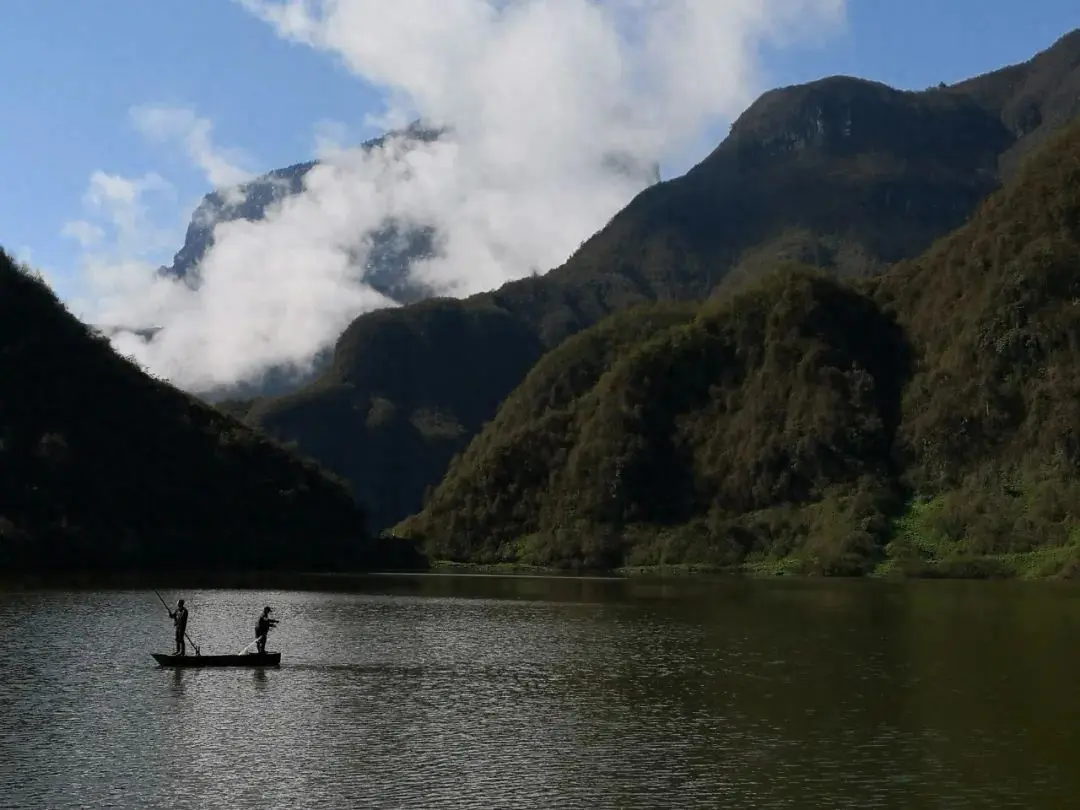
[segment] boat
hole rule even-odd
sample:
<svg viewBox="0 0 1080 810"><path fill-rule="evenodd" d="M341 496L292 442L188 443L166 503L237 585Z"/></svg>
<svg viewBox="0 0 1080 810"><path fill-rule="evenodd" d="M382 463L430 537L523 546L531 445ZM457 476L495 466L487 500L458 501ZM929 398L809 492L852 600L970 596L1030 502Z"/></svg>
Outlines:
<svg viewBox="0 0 1080 810"><path fill-rule="evenodd" d="M277 652L219 655L175 655L156 653L150 653L160 666L165 667L184 668L207 667L276 667L280 665L281 653Z"/></svg>

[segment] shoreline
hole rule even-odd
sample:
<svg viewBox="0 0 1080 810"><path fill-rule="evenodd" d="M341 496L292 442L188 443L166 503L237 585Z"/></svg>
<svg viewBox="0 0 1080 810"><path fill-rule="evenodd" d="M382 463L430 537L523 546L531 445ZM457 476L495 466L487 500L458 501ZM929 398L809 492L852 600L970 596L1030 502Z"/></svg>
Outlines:
<svg viewBox="0 0 1080 810"><path fill-rule="evenodd" d="M433 559L426 568L347 571L160 571L156 570L86 571L45 570L29 571L0 571L0 590L70 589L75 590L227 589L232 590L337 590L368 586L375 582L445 576L538 577L571 580L597 579L612 580L675 579L690 580L712 578L751 580L779 579L813 581L840 580L903 581L992 581L1063 582L1080 581L1080 565L1070 564L1057 546L1004 555L903 560L887 558L864 574L829 575L806 570L805 564L797 558L755 559L734 567L692 563L623 566L612 569L594 569L532 565L521 563L468 563Z"/></svg>
<svg viewBox="0 0 1080 810"><path fill-rule="evenodd" d="M745 579L834 580L884 580L895 581L940 580L956 581L993 580L1053 582L1080 580L1080 567L1070 565L1061 556L1063 548L1049 547L1011 554L908 560L888 558L879 562L871 571L862 574L830 575L806 571L804 562L796 558L762 559L749 561L737 566L721 566L697 563L630 565L604 570L531 565L520 563L468 563L440 560L432 560L430 571L463 574L573 576L603 576L628 579L653 577L676 578L692 578L710 576Z"/></svg>
<svg viewBox="0 0 1080 810"><path fill-rule="evenodd" d="M73 590L173 590L177 589L240 590L321 590L334 585L340 586L365 582L382 577L420 574L429 569L405 570L388 569L342 572L294 571L208 571L193 570L173 571L92 571L0 571L0 590L68 589Z"/></svg>

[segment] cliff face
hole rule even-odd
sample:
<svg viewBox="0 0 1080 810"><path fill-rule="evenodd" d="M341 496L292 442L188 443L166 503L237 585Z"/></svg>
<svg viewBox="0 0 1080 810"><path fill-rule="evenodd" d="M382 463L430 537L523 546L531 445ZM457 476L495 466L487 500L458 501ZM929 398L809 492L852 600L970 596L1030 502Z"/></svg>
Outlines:
<svg viewBox="0 0 1080 810"><path fill-rule="evenodd" d="M1080 28L1060 38L1052 47L1036 55L1033 59L959 83L948 88L950 92L969 96L1002 122L1016 140L999 159L999 168L1004 179L1011 177L1025 157L1058 129L1080 113Z"/></svg>
<svg viewBox="0 0 1080 810"><path fill-rule="evenodd" d="M748 108L732 127L731 140L745 147L756 146L763 158L772 159L789 152L812 149L826 156L837 158L875 152L888 153L899 159L924 159L930 153L939 161L965 169L994 169L997 156L1014 139L999 119L969 96L939 88L920 92L899 91L879 83L847 77L830 77L813 83L769 91Z"/></svg>
<svg viewBox="0 0 1080 810"><path fill-rule="evenodd" d="M171 266L161 268L161 273L185 280L193 287L198 285L197 266L213 244L213 231L216 224L242 219L256 221L264 218L268 209L288 196L301 193L307 173L317 164L311 161L272 171L234 189L216 190L206 195L193 212L182 247L175 255Z"/></svg>
<svg viewBox="0 0 1080 810"><path fill-rule="evenodd" d="M199 285L199 264L213 245L215 227L222 223L239 220L258 221L264 219L274 206L303 191L308 173L319 164L316 160L274 170L237 187L216 190L206 195L194 212L187 230L184 243L170 266L161 268L163 274L183 280L194 288ZM432 252L434 234L429 228L404 232L391 220L373 235L373 243L363 275L366 281L383 294L403 304L426 297L431 292L406 279L409 263ZM381 147L389 138L402 137L407 144L429 143L441 137L442 132L415 124L399 132L392 132L364 143L361 148L369 150Z"/></svg>
<svg viewBox="0 0 1080 810"><path fill-rule="evenodd" d="M193 288L200 286L199 265L212 247L216 225L237 220L259 221L266 218L276 205L304 191L307 176L318 164L316 160L272 171L238 187L218 190L206 195L193 214L183 244L170 266L160 268L160 274L181 280ZM364 265L358 274L377 291L400 304L416 303L431 296L433 291L409 276L410 266L418 260L431 257L434 252L438 234L435 228L405 225L388 217L372 236ZM231 408L236 401L284 394L312 380L328 368L331 353L328 348L313 358L312 371L300 378L291 368L269 368L257 382L195 392L202 398L217 403L229 402ZM603 162L606 169L635 178L644 188L659 181L659 166L654 162L646 162L614 153ZM363 149L376 149L395 137L402 138L405 146L432 142L444 137L448 131L429 128L416 123L400 131L391 132L362 144ZM109 332L129 331L146 341L152 341L160 330L155 327L119 329L113 326Z"/></svg>

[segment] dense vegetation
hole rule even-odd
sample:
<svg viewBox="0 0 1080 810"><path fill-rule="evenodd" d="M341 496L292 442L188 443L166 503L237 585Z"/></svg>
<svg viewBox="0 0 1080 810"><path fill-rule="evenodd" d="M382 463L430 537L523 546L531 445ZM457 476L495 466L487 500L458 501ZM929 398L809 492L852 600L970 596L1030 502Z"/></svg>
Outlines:
<svg viewBox="0 0 1080 810"><path fill-rule="evenodd" d="M896 382L906 375L906 344L897 326L869 298L821 271L793 266L735 294L703 305L697 313L652 306L631 310L572 338L545 358L450 470L422 513L400 529L423 538L436 557L479 562L573 563L591 567L682 562L731 565L756 552L782 557L809 538L839 551L822 563L832 571L862 564L861 550L883 540L887 522L879 518L892 504L890 448L898 419ZM828 501L828 512L792 509Z"/></svg>
<svg viewBox="0 0 1080 810"><path fill-rule="evenodd" d="M848 281L805 267L786 267L737 291L720 293L697 309L643 306L602 322L547 354L451 468L421 513L401 523L399 531L424 540L433 555L453 560L595 566L696 563L726 566L784 562L799 570L841 574L893 568L918 573L999 573L1029 565L1031 573L1052 573L1080 567L1080 285L1080 121L1066 128L1019 167L1006 187L981 204L970 222L912 261L901 262L879 278Z"/></svg>
<svg viewBox="0 0 1080 810"><path fill-rule="evenodd" d="M112 350L104 336L98 335L68 313L47 286L0 252L0 570L41 569L340 569L416 564L416 553L407 544L369 538L361 511L344 484L331 478L313 463L301 460L239 422L147 375Z"/></svg>
<svg viewBox="0 0 1080 810"><path fill-rule="evenodd" d="M48 288L0 253L0 568L347 568L420 564L411 542L367 535L390 524L444 560L609 567L681 563L853 574L890 570L930 574L1080 571L1080 541L1073 505L1080 494L1080 321L1080 126L1067 123L1080 109L1080 31L1030 61L959 84L913 93L839 77L768 92L742 115L723 144L686 176L648 188L559 268L462 301L433 299L360 317L342 334L317 381L279 396L207 406L144 374L64 310Z"/></svg>
<svg viewBox="0 0 1080 810"><path fill-rule="evenodd" d="M942 240L917 261L901 264L880 280L877 298L901 322L923 359L905 392L898 450L910 485L920 498L911 516L907 546L894 551L924 556L941 556L943 550L1000 557L1004 565L1012 554L1040 549L1039 557L1048 568L1080 562L1080 322L1080 123L1075 123L1031 155L1019 171L1018 181L986 202L971 225Z"/></svg>
<svg viewBox="0 0 1080 810"><path fill-rule="evenodd" d="M1080 34L1072 34L1030 61L956 85L911 94L857 79L835 78L766 93L739 118L725 142L685 176L647 188L559 268L462 301L438 300L362 316L336 345L332 364L321 379L293 394L229 407L249 423L306 453L351 482L358 497L369 506L373 527L387 527L420 507L423 492L441 480L453 455L460 453L544 353L607 316L648 302L703 300L715 289L753 280L785 260L817 266L839 276L869 276L926 250L934 240L958 227L1015 166L1017 156L1076 111L1080 73Z"/></svg>

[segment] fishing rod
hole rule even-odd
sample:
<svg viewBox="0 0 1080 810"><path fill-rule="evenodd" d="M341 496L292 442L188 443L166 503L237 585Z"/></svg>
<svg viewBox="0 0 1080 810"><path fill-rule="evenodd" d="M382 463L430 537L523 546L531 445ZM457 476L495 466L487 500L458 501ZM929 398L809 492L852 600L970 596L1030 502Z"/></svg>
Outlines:
<svg viewBox="0 0 1080 810"><path fill-rule="evenodd" d="M196 656L200 656L200 648L191 638L185 627L184 635L187 640L192 646L196 652ZM173 616L172 612L159 593L155 589L154 591L171 618Z"/></svg>

